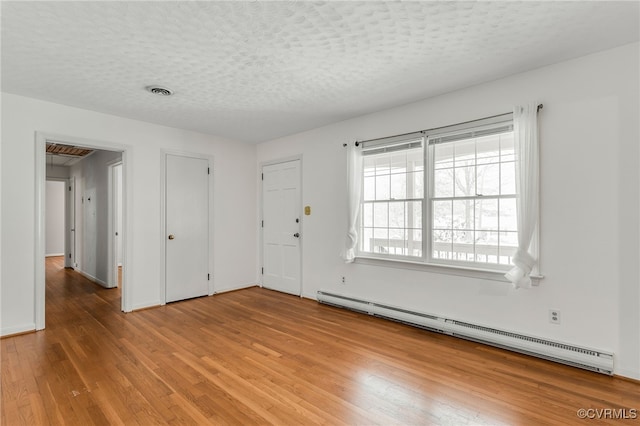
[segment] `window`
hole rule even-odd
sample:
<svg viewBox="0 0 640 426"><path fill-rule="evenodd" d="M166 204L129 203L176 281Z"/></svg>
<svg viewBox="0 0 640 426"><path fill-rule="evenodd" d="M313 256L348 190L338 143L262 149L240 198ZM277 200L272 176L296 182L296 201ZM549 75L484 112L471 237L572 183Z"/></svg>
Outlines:
<svg viewBox="0 0 640 426"><path fill-rule="evenodd" d="M360 251L385 255L423 257L423 243L424 175L423 137L420 133L418 138L371 146L363 151L363 184L361 212L361 228Z"/></svg>
<svg viewBox="0 0 640 426"><path fill-rule="evenodd" d="M510 115L413 134L363 143L363 185L361 201L359 255L499 270L507 270L518 247L516 204L515 161L512 119Z"/></svg>

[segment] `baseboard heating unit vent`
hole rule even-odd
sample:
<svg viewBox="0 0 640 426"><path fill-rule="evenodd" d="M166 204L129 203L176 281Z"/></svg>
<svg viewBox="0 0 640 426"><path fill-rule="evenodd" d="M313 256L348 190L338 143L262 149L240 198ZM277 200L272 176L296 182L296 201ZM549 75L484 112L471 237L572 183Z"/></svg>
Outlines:
<svg viewBox="0 0 640 426"><path fill-rule="evenodd" d="M502 330L477 325L395 307L318 290L317 300L322 303L404 323L437 332L545 359L609 375L613 375L613 354L538 338Z"/></svg>

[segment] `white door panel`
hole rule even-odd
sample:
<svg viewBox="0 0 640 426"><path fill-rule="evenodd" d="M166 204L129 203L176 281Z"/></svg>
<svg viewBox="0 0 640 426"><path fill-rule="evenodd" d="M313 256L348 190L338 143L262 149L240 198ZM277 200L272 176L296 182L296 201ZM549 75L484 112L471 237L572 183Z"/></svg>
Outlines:
<svg viewBox="0 0 640 426"><path fill-rule="evenodd" d="M181 300L201 296L208 295L208 240L209 192L208 161L204 159L167 154L166 162L166 302Z"/></svg>
<svg viewBox="0 0 640 426"><path fill-rule="evenodd" d="M301 283L300 262L301 258L300 235L300 161L297 160L263 167L263 286L271 289L301 295Z"/></svg>

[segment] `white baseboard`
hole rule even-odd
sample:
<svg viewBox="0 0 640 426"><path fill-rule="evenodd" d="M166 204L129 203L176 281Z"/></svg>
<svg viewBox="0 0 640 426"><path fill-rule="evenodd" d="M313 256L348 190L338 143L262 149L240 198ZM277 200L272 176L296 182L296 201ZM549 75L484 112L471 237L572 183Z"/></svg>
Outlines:
<svg viewBox="0 0 640 426"><path fill-rule="evenodd" d="M307 294L309 293L303 292L302 296L301 297L312 300L317 301L317 293Z"/></svg>
<svg viewBox="0 0 640 426"><path fill-rule="evenodd" d="M133 305L131 309L132 313L134 311L150 308L157 307L163 305L159 300L153 300L155 301L150 301Z"/></svg>
<svg viewBox="0 0 640 426"><path fill-rule="evenodd" d="M106 282L97 278L92 275L85 272L78 268L75 268L75 271L79 273L89 280L98 284L106 288L114 288L109 286L108 286Z"/></svg>
<svg viewBox="0 0 640 426"><path fill-rule="evenodd" d="M46 256L44 257L55 257L64 256L64 253L49 253L44 255Z"/></svg>
<svg viewBox="0 0 640 426"><path fill-rule="evenodd" d="M228 288L220 289L216 289L214 293L214 294L218 294L239 290L258 286L260 285L256 283L249 283L251 284L246 284Z"/></svg>
<svg viewBox="0 0 640 426"><path fill-rule="evenodd" d="M17 326L2 328L0 331L0 335L3 337L11 336L11 335L24 333L26 332L35 331L36 329L35 323L30 323Z"/></svg>
<svg viewBox="0 0 640 426"><path fill-rule="evenodd" d="M615 375L624 377L629 379L636 380L640 381L640 371L635 371L627 369L617 369L614 372Z"/></svg>

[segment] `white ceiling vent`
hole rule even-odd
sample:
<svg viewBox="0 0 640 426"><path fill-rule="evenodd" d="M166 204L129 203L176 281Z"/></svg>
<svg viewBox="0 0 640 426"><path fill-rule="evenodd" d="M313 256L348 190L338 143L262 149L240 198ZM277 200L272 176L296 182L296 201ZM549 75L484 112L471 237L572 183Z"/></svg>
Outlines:
<svg viewBox="0 0 640 426"><path fill-rule="evenodd" d="M162 96L169 96L173 95L173 91L167 88L159 86L152 86L148 86L147 85L146 90L154 94Z"/></svg>

